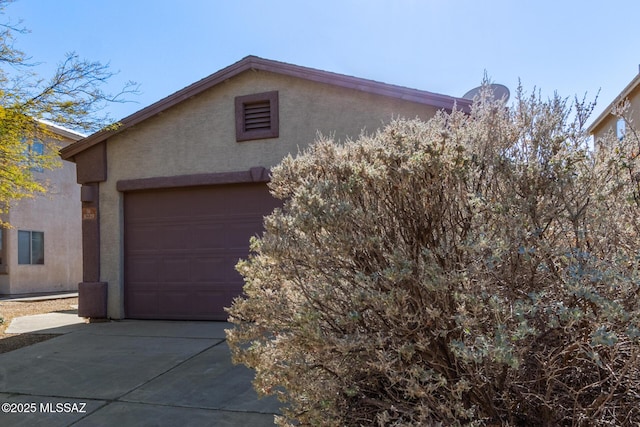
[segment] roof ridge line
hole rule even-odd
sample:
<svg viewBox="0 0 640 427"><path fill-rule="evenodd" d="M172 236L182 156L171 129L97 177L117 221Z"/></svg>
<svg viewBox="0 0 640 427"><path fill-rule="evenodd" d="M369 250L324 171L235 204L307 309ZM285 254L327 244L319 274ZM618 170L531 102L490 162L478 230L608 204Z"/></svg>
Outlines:
<svg viewBox="0 0 640 427"><path fill-rule="evenodd" d="M66 147L60 151L61 157L66 160L72 160L75 155L103 141L192 97L248 70L260 70L361 91L423 104L438 108L451 110L456 107L466 109L470 107L471 101L461 98L376 81L282 62L250 55L175 92L124 118L119 121L119 127L99 131Z"/></svg>

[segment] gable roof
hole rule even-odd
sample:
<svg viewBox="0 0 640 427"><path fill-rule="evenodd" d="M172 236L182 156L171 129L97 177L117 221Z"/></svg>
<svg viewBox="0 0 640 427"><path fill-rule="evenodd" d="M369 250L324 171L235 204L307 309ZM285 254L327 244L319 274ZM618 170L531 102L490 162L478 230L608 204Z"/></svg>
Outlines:
<svg viewBox="0 0 640 427"><path fill-rule="evenodd" d="M613 108L621 102L631 94L640 84L640 72L622 91L603 111L594 121L587 129L588 133L593 134L596 128L598 128L608 117L612 112Z"/></svg>
<svg viewBox="0 0 640 427"><path fill-rule="evenodd" d="M37 120L41 123L46 126L48 130L64 138L70 139L75 142L80 140L86 137L86 135L80 133L57 124L44 120Z"/></svg>
<svg viewBox="0 0 640 427"><path fill-rule="evenodd" d="M248 70L259 70L337 86L422 104L440 109L451 110L455 107L466 110L470 108L472 102L466 99L453 97L379 82L285 63L261 58L254 56L247 56L241 60L166 97L119 121L120 126L115 129L100 131L64 148L60 152L61 157L66 160L73 160L73 156L109 138L190 98Z"/></svg>

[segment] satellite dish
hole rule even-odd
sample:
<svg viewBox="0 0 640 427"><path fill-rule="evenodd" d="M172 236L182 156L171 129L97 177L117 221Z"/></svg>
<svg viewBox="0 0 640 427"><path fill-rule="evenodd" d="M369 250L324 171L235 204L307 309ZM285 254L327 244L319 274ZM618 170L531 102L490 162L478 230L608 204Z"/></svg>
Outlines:
<svg viewBox="0 0 640 427"><path fill-rule="evenodd" d="M487 86L493 93L494 99L503 99L505 103L509 100L510 94L509 89L505 86L501 84L491 84ZM482 90L483 86L479 86L470 90L462 96L463 99L473 100L477 96L479 96Z"/></svg>

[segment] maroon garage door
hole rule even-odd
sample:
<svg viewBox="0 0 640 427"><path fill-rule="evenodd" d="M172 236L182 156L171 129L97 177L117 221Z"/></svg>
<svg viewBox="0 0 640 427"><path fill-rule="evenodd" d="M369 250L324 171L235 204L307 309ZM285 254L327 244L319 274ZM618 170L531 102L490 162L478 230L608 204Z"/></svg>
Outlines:
<svg viewBox="0 0 640 427"><path fill-rule="evenodd" d="M234 184L187 188L141 191L124 193L125 237L125 314L127 318L155 319L225 320L227 316L223 308L230 305L233 298L241 293L243 281L234 267L238 260L247 256L250 237L261 233L263 216L268 214L278 203L268 192L266 184Z"/></svg>

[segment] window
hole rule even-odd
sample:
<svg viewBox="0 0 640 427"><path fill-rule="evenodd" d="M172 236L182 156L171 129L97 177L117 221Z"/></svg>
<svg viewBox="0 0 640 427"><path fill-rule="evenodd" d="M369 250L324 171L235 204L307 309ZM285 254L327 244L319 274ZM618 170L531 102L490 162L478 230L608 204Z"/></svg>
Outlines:
<svg viewBox="0 0 640 427"><path fill-rule="evenodd" d="M41 164L41 160L44 153L45 148L43 143L39 141L33 141L29 142L25 141L26 147L24 151L24 155L26 159L26 163L31 171L38 172L43 172L43 168Z"/></svg>
<svg viewBox="0 0 640 427"><path fill-rule="evenodd" d="M30 161L34 163L34 166L30 167L32 171L43 172L43 168L39 165L40 161L39 159L44 155L44 144L38 141L34 141L30 147Z"/></svg>
<svg viewBox="0 0 640 427"><path fill-rule="evenodd" d="M236 132L236 138L237 142L257 139L276 138L279 136L279 116L278 95L277 91L263 93L236 97L235 102Z"/></svg>
<svg viewBox="0 0 640 427"><path fill-rule="evenodd" d="M26 231L18 230L18 264L44 264L44 233L36 231Z"/></svg>
<svg viewBox="0 0 640 427"><path fill-rule="evenodd" d="M626 133L626 123L624 118L620 118L617 120L616 127L616 135L619 140L623 139Z"/></svg>

